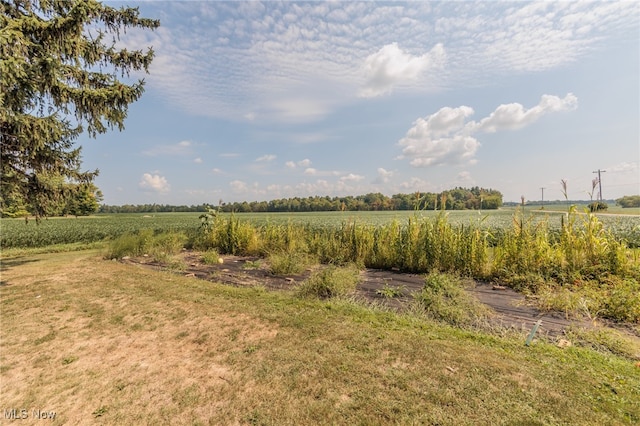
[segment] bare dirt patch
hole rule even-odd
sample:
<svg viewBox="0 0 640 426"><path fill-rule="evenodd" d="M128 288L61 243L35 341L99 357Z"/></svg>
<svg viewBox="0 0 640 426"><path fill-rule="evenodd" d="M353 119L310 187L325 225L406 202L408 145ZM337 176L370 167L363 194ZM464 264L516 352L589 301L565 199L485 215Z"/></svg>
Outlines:
<svg viewBox="0 0 640 426"><path fill-rule="evenodd" d="M469 281L469 286L465 289L491 310L493 314L490 319L492 325L503 328L526 332L530 331L538 321L542 322L536 333L553 338L564 335L565 330L571 327L588 328L594 325L589 321L570 318L559 312L544 312L536 309L524 295L506 287L489 283ZM261 286L270 290L292 290L310 275L311 269L299 275L275 275L270 272L266 260L256 257L222 255L223 264L203 264L201 253L193 251L184 251L180 256L185 268L177 273L192 277L239 287L252 287ZM424 284L424 275L372 269L366 269L361 272L361 280L356 291L356 296L370 302L374 302L398 311L407 310L413 299L412 295L421 290ZM166 269L166 265L145 257L127 258L122 261L126 263L133 263L160 270ZM385 289L394 291L393 297L385 293Z"/></svg>

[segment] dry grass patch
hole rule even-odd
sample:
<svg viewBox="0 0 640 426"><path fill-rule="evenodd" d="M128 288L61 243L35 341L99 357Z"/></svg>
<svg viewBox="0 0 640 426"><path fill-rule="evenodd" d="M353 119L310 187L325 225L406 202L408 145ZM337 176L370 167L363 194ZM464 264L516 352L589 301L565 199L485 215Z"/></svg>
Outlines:
<svg viewBox="0 0 640 426"><path fill-rule="evenodd" d="M321 301L257 289L239 289L101 259L97 252L40 255L30 258L2 260L0 377L2 401L8 408L43 408L57 413L53 424L110 424L491 424L520 422L542 424L631 424L640 420L640 370L629 360L574 347L562 349L540 342L526 348L522 342L457 329L415 318L363 307L347 300Z"/></svg>

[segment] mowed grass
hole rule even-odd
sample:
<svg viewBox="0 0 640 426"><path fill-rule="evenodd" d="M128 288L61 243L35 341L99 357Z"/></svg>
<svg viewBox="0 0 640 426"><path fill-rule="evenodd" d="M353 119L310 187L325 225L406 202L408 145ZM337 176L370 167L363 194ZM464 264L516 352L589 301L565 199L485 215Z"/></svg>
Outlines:
<svg viewBox="0 0 640 426"><path fill-rule="evenodd" d="M345 300L322 301L258 289L240 289L105 260L97 250L68 253L39 254L2 260L0 381L3 409L40 409L57 413L53 424L185 424L262 424L266 425L371 424L637 424L640 420L640 368L631 360L574 347L561 348L537 340L525 347L523 336L505 338L455 329L417 318L360 306Z"/></svg>

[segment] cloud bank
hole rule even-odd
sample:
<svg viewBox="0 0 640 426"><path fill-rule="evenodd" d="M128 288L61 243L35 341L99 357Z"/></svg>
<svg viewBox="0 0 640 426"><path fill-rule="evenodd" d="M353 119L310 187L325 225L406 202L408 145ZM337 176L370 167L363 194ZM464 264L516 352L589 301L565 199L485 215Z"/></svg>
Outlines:
<svg viewBox="0 0 640 426"><path fill-rule="evenodd" d="M256 123L273 122L305 122L321 120L341 107L353 103L360 97L371 98L391 93L426 93L443 88L461 88L492 84L501 77L517 74L534 73L561 67L574 62L600 47L603 38L628 37L629 30L637 25L638 2L482 2L480 8L476 2L306 2L177 2L145 4L146 14L162 18L163 26L154 32L130 31L122 40L127 48L155 47L156 55L147 79L148 87L160 91L167 102L192 114Z"/></svg>

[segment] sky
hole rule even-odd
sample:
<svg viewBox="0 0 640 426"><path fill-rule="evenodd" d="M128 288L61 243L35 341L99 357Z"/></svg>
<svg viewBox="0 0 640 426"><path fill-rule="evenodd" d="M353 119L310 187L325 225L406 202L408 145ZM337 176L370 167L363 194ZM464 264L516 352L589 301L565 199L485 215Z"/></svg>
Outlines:
<svg viewBox="0 0 640 426"><path fill-rule="evenodd" d="M77 141L83 148L83 168L101 170L95 182L103 193L105 205L148 204L197 205L296 197L429 192L476 186L501 191L505 201L564 199L560 180L566 180L569 200L599 198L592 184L600 169L603 199L640 194L640 2L503 2L499 1L395 2L368 2L128 1L108 4L139 7L142 16L161 20L158 30L127 30L118 45L130 49L154 48L155 57L148 74L132 74L146 81L144 96L130 107L124 131L113 130L94 139L84 135Z"/></svg>

